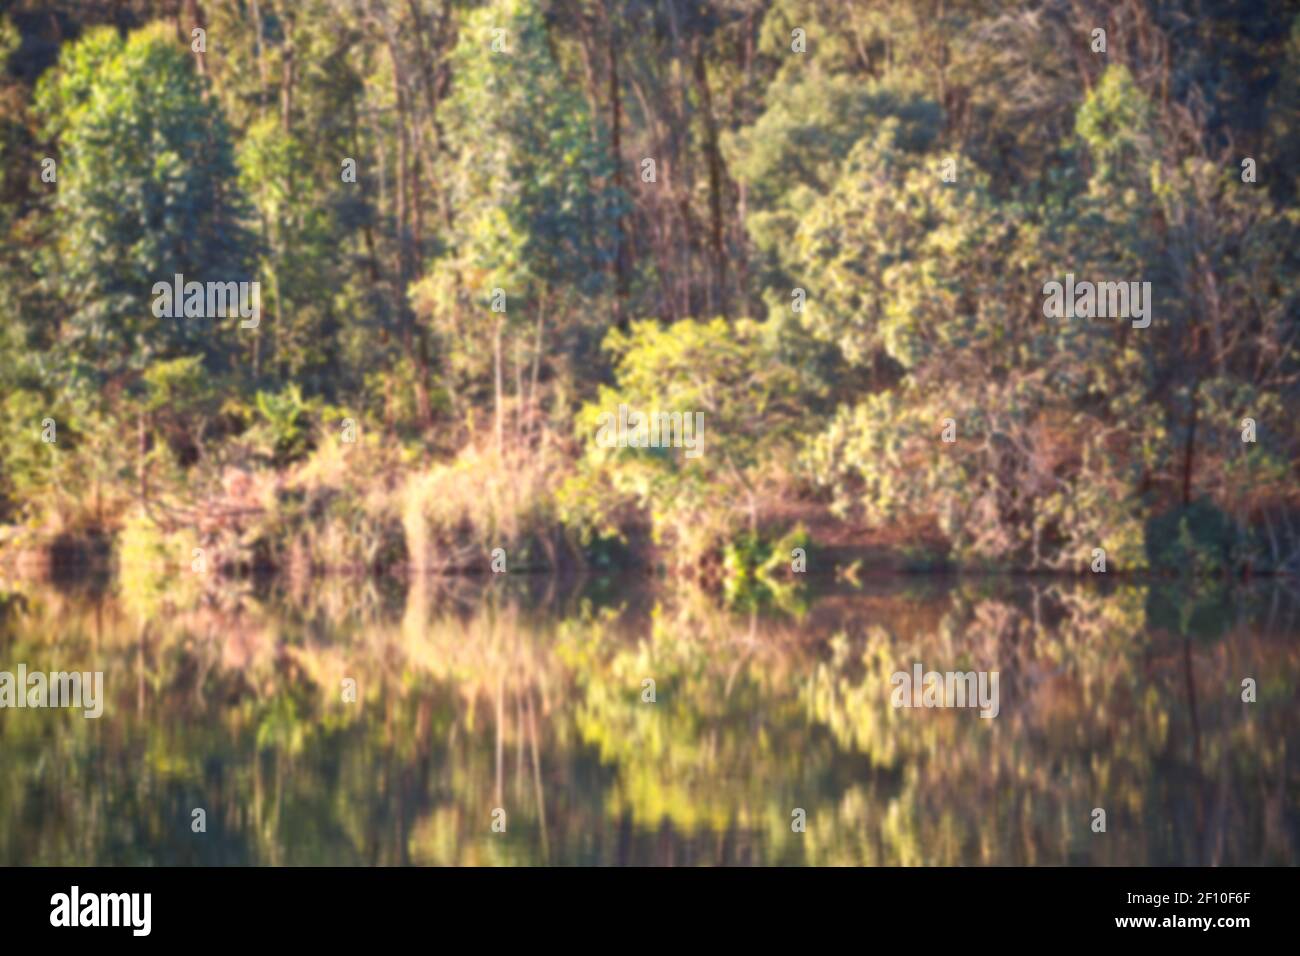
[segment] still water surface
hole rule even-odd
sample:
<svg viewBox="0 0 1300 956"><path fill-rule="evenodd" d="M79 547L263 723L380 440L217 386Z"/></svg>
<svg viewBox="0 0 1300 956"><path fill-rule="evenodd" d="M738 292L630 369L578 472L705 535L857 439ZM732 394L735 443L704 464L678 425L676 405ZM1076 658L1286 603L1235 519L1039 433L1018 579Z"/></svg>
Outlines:
<svg viewBox="0 0 1300 956"><path fill-rule="evenodd" d="M381 583L340 579L236 583L199 597L127 586L0 581L0 669L104 671L106 706L98 721L69 710L0 709L0 864L340 864L931 865L1298 864L1300 856L1300 694L1300 601L1276 584L1232 590L1127 585L1106 591L1070 583L896 577L872 581L860 589L790 597L761 609L737 610L695 591L610 578L576 588L541 580ZM890 675L920 662L926 670L998 670L999 715L982 720L974 710L892 708ZM1257 702L1242 703L1242 679L1257 681ZM1106 810L1106 833L1093 832L1094 807ZM792 832L796 809L805 811L806 831ZM192 829L201 807L207 832Z"/></svg>

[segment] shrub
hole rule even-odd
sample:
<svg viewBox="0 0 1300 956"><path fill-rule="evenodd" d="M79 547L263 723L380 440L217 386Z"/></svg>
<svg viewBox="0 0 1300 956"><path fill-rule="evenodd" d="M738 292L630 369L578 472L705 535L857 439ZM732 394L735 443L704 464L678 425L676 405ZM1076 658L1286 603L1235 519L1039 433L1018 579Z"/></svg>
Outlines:
<svg viewBox="0 0 1300 956"><path fill-rule="evenodd" d="M401 514L409 563L416 570L486 569L492 549L505 548L509 570L548 564L554 567L561 538L554 500L561 473L559 468L547 468L544 457L498 456L495 451L469 446L454 460L411 475L401 493Z"/></svg>

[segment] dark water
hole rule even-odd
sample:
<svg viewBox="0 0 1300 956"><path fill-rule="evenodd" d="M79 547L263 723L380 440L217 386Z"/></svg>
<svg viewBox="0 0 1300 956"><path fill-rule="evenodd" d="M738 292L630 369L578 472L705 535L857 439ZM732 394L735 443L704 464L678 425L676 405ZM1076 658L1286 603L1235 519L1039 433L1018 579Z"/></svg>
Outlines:
<svg viewBox="0 0 1300 956"><path fill-rule="evenodd" d="M123 581L102 589L0 581L0 669L104 671L105 707L97 721L70 710L0 709L0 864L1031 864L1296 864L1300 858L1300 694L1300 603L1274 584L1233 591L1135 586L1107 590L1052 582L956 581L899 577L758 610L730 610L698 592L610 580L570 591L545 581L419 582L411 587L344 580L236 584L205 595ZM990 720L969 709L894 709L889 675L917 663L928 669L998 671L1000 713ZM1245 677L1257 681L1256 702L1241 701ZM1093 832L1094 808L1106 810L1106 833ZM205 810L206 832L193 832L194 809ZM343 700L346 679L356 681L356 702ZM644 680L654 680L655 702L644 702ZM505 833L492 830L496 809L504 811Z"/></svg>

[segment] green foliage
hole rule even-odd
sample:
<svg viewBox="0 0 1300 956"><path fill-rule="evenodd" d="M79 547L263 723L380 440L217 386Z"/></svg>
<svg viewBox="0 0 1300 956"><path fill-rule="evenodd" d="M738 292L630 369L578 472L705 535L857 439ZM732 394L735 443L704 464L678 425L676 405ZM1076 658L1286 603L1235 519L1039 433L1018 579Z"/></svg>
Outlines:
<svg viewBox="0 0 1300 956"><path fill-rule="evenodd" d="M315 408L315 403L304 400L300 386L292 384L275 393L260 391L256 394L254 403L261 420L256 427L270 453L273 464L282 465L303 459L312 446L312 425L310 416Z"/></svg>
<svg viewBox="0 0 1300 956"><path fill-rule="evenodd" d="M302 377L329 367L335 348L330 334L337 319L335 299L321 292L346 283L336 214L318 190L304 188L302 172L313 165L309 144L285 131L281 119L267 114L252 124L238 144L239 186L266 225L269 242L258 265L262 284L261 306L264 312L271 352L270 361L286 375ZM338 179L333 167L326 174Z"/></svg>
<svg viewBox="0 0 1300 956"><path fill-rule="evenodd" d="M518 333L521 342L506 344L507 356L521 347L536 348L531 324L546 321L569 342L581 361L584 344L593 341L604 324L589 301L605 289L624 198L614 186L612 163L599 141L604 132L582 96L564 81L555 61L537 0L496 0L467 14L448 62L457 81L441 118L453 156L447 168L448 200L455 216L443 239L444 251L411 293L417 312L427 317L446 345L446 363L457 386L485 394L499 321ZM494 30L502 30L508 52L493 52ZM493 298L496 288L505 294L504 310Z"/></svg>
<svg viewBox="0 0 1300 956"><path fill-rule="evenodd" d="M711 550L743 520L755 521L765 481L789 460L801 415L797 400L798 375L780 363L762 325L748 320L729 323L717 318L709 323L686 319L666 326L652 321L635 322L626 335L615 330L607 337L606 348L616 356L616 385L601 387L598 399L583 407L576 418L579 437L588 439L585 467L602 473L616 494L633 500L648 515L656 541L673 544L682 563L692 563ZM620 405L640 414L680 415L680 447L614 448ZM687 428L698 429L696 451L686 448Z"/></svg>
<svg viewBox="0 0 1300 956"><path fill-rule="evenodd" d="M0 444L0 494L9 498L12 518L34 529L41 528L48 534L104 529L108 518L118 515L129 497L131 443L123 440L126 426L107 413L105 399L85 378L49 376L48 382L29 383L0 396L0 410L5 422L5 439ZM53 419L55 442L44 442L45 419Z"/></svg>
<svg viewBox="0 0 1300 956"><path fill-rule="evenodd" d="M587 294L599 289L611 251L612 232L621 199L608 185L612 173L608 157L595 145L597 124L580 95L563 83L549 45L537 0L496 0L466 15L459 43L449 59L457 80L446 121L458 156L452 199L459 211L469 266L484 280L475 293L484 303L493 285L516 291L534 281L549 285L565 284ZM505 30L506 53L492 52L493 30Z"/></svg>
<svg viewBox="0 0 1300 956"><path fill-rule="evenodd" d="M61 171L53 205L57 243L46 269L71 309L64 343L80 365L108 375L139 370L153 358L196 353L215 360L228 354L238 322L157 317L153 309L153 285L183 273L188 281L235 281L249 278L243 264L244 244L231 140L217 105L204 97L203 85L168 25L158 24L121 38L115 30L98 28L64 50L58 67L41 79L34 98L48 137L59 140Z"/></svg>
<svg viewBox="0 0 1300 956"><path fill-rule="evenodd" d="M839 181L846 157L861 139L874 137L887 124L900 149L917 154L932 144L938 133L939 112L934 104L847 76L828 76L815 69L809 72L793 71L788 82L775 85L761 118L728 141L737 175L753 185L753 210L746 224L753 241L777 271L772 277L797 284L802 275L790 260L790 246L810 210Z"/></svg>
<svg viewBox="0 0 1300 956"><path fill-rule="evenodd" d="M800 526L778 537L763 535L746 530L733 537L723 548L722 557L724 593L733 605L754 607L775 605L784 609L799 611L806 609L807 601L801 576L792 572L793 550L799 547L807 555L812 543L807 531Z"/></svg>
<svg viewBox="0 0 1300 956"><path fill-rule="evenodd" d="M8 15L0 15L0 71L8 68L11 55L16 51L21 43L21 35Z"/></svg>
<svg viewBox="0 0 1300 956"><path fill-rule="evenodd" d="M1297 496L1300 280L1295 152L1300 19L1247 17L1232 4L1206 3L1183 30L1186 3L1138 4L1104 56L1089 55L1078 27L1026 0L964 0L918 9L888 0L589 5L510 0L465 4L212 3L201 8L214 49L195 56L169 5L142 0L126 12L100 4L66 13L55 47L39 17L0 17L0 413L0 516L36 534L118 529L137 511L181 512L220 525L223 509L259 519L220 531L240 567L254 551L278 565L326 566L332 548L350 565L463 565L504 540L539 566L580 548L597 564L644 557L719 580L756 581L760 544L811 514L850 550L885 542L898 562L1083 571L1097 547L1116 571L1172 564L1197 573L1295 569ZM1069 273L1083 280L1150 282L1152 326L1045 317L1043 284ZM188 281L255 280L261 285L261 326L154 315L153 288L181 273ZM617 408L705 417L702 449L603 448L594 437ZM341 419L362 420L369 490L334 473ZM1224 515L1233 540L1226 556L1190 523L1164 526L1191 501ZM58 445L38 441L45 417L58 421ZM1240 441L1244 418L1258 423L1259 441ZM42 180L43 158L57 159L57 180ZM1243 158L1256 160L1258 180L1242 179Z"/></svg>
<svg viewBox="0 0 1300 956"><path fill-rule="evenodd" d="M1196 575L1219 574L1234 568L1234 553L1238 532L1229 516L1208 501L1198 500L1185 507L1174 509L1152 517L1146 525L1146 548L1152 567L1161 570Z"/></svg>

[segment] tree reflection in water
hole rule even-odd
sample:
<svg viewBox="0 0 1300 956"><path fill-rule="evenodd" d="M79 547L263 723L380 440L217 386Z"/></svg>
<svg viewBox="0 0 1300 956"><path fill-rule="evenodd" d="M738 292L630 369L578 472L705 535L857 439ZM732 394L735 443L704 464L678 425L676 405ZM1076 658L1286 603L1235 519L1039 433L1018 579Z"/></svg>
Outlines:
<svg viewBox="0 0 1300 956"><path fill-rule="evenodd" d="M1192 594L1146 585L1099 590L1071 583L959 583L901 578L811 599L792 612L725 609L704 593L619 584L585 592L534 581L454 582L429 577L404 588L339 578L288 585L247 584L197 596L121 582L105 593L27 582L0 584L0 665L105 671L107 704L99 721L59 710L0 711L0 864L1233 864L1296 864L1300 770L1286 740L1297 729L1300 614L1292 597L1276 587ZM973 710L892 709L889 675L916 660L943 669L1000 671L1001 714L984 721ZM1092 808L1107 809L1108 833L1090 831ZM1258 681L1258 702L1241 702L1242 678ZM191 833L191 810L207 810L207 833ZM791 832L793 808L807 810L807 832ZM492 832L492 811L506 810L506 833ZM644 679L655 680L655 702L641 700ZM344 679L356 680L357 701L344 701Z"/></svg>

